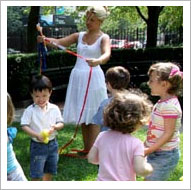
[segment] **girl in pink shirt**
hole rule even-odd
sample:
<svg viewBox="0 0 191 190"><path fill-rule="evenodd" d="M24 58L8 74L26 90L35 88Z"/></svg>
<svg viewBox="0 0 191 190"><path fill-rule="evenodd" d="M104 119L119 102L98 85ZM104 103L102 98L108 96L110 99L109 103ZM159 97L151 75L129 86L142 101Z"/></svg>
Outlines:
<svg viewBox="0 0 191 190"><path fill-rule="evenodd" d="M136 173L139 175L146 176L152 172L152 166L145 161L144 154L144 146L142 142L138 139L132 136L131 133L135 131L139 126L143 125L147 121L150 114L151 109L152 105L148 101L145 96L139 96L134 93L128 92L122 92L115 96L104 110L104 124L110 128L110 130L102 132L99 134L95 142L88 155L88 162L95 164L99 164L99 169L98 176L97 180L102 181L136 181Z"/></svg>
<svg viewBox="0 0 191 190"><path fill-rule="evenodd" d="M153 166L154 171L151 176L146 177L146 180L153 181L163 181L168 180L169 175L176 166L178 162L179 158L179 130L181 126L182 111L177 96L182 89L183 75L178 66L172 63L158 63L152 65L148 71L149 79L148 84L151 90L151 95L156 96L160 96L160 100L156 103L153 109L147 135L147 138L145 142L145 154L149 163Z"/></svg>

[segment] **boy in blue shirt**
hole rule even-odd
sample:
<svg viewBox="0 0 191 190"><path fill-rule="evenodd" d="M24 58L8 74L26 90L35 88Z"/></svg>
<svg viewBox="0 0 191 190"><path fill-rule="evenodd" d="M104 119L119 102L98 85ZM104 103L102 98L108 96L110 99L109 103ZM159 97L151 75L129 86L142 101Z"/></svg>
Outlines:
<svg viewBox="0 0 191 190"><path fill-rule="evenodd" d="M100 132L108 130L109 128L103 124L103 113L104 109L110 102L115 95L120 92L126 89L127 88L130 81L130 75L129 71L125 68L121 66L110 67L106 72L106 76L105 74L107 88L110 94L108 99L103 100L100 105L97 112L94 116L93 119L93 123L100 126Z"/></svg>

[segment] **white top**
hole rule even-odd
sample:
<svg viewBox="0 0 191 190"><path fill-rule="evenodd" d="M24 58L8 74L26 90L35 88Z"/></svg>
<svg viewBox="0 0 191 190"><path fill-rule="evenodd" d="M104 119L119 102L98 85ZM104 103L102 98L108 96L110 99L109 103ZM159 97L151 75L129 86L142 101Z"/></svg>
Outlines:
<svg viewBox="0 0 191 190"><path fill-rule="evenodd" d="M67 90L66 98L64 108L63 119L64 117L64 123L72 123L76 124L78 122L80 114L83 104L87 86L90 68L88 64L85 60L78 57L75 65L71 73ZM103 100L107 98L107 91L105 81L105 77L100 65L92 68L92 74L88 91L87 99L80 123L88 124L92 123L92 119L97 111L100 104ZM99 58L101 55L101 42L103 37L108 34L103 34L91 45L86 44L83 40L83 37L86 32L80 32L78 40L77 53L82 56L86 58Z"/></svg>
<svg viewBox="0 0 191 190"><path fill-rule="evenodd" d="M31 105L26 108L22 116L21 121L21 126L28 126L34 131L38 133L39 133L44 129L50 129L51 127L51 125L58 123L63 122L63 119L61 115L60 109L54 104L48 103L45 111L42 110L38 105L34 104ZM50 140L54 139L57 134L57 131L53 131L55 132L50 135L49 140ZM39 142L36 138L32 137L33 140L37 142Z"/></svg>

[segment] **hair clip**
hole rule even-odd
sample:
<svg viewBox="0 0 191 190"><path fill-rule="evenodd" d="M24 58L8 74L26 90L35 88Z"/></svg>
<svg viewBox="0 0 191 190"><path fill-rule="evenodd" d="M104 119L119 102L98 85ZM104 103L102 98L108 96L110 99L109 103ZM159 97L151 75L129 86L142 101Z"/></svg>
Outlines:
<svg viewBox="0 0 191 190"><path fill-rule="evenodd" d="M173 67L171 70L170 74L169 75L169 76L173 76L177 74L178 75L182 77L183 79L183 72L178 69L180 68Z"/></svg>

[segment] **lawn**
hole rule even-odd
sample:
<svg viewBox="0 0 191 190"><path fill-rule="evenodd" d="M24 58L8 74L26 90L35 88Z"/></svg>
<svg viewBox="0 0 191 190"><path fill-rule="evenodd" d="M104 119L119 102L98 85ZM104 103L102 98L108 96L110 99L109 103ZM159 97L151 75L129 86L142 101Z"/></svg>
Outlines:
<svg viewBox="0 0 191 190"><path fill-rule="evenodd" d="M60 155L58 165L57 175L52 179L55 181L92 181L96 180L98 170L98 166L88 163L86 159L79 159L75 158L67 157ZM19 125L19 123L13 123L12 127L13 126L16 126L18 129L18 133L13 145L16 156L23 169L25 174L28 179L29 180L30 180L29 173L29 153L30 137L24 133L21 129ZM59 133L58 138L59 146L61 146L68 142L73 135L74 131L74 126L70 125L65 125L64 129L61 130L63 131L59 131ZM179 162L175 170L172 174L169 179L169 181L179 181L179 179L183 174L183 143L182 145L183 139L183 135L181 132L181 142L180 146L181 150L181 157ZM77 136L73 143L68 147L68 149L72 148L76 148L81 149L83 148L81 132L81 129L79 129ZM140 128L134 135L139 138L143 141L145 140L146 132L146 128ZM142 182L143 178L138 176L137 180Z"/></svg>

